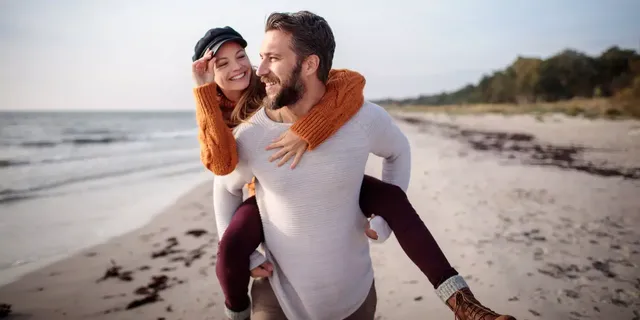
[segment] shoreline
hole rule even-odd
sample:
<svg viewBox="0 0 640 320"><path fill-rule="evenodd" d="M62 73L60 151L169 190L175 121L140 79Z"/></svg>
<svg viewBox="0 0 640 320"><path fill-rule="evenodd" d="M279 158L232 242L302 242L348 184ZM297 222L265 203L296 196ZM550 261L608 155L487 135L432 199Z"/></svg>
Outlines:
<svg viewBox="0 0 640 320"><path fill-rule="evenodd" d="M206 179L206 173L189 173L191 174L145 179L135 178L119 179L119 185L99 188L80 189L55 197L43 197L14 202L0 206L0 213L4 220L0 228L5 240L0 246L3 255L0 261L0 286L13 281L18 277L73 255L92 246L107 242L114 238L135 230L149 223L169 205L178 198ZM153 190L152 197L148 196L149 190Z"/></svg>
<svg viewBox="0 0 640 320"><path fill-rule="evenodd" d="M215 263L215 250L211 250L217 238L215 234L215 224L205 223L213 219L212 212L200 204L203 197L210 196L211 182L202 182L181 196L143 226L99 244L84 249L70 256L27 274L15 281L0 287L0 303L12 304L12 317L32 317L36 319L65 319L72 318L111 319L115 314L130 311L119 316L131 316L144 314L144 318L160 317L181 311L180 307L161 302L192 293L193 288L198 286L198 279L208 277L210 265ZM221 307L217 302L198 298L191 302L202 305L185 309L184 313L190 310L213 309L211 314L223 314ZM211 299L220 294L214 290L200 296ZM216 286L207 286L199 290L217 289ZM158 288L157 295L153 293Z"/></svg>

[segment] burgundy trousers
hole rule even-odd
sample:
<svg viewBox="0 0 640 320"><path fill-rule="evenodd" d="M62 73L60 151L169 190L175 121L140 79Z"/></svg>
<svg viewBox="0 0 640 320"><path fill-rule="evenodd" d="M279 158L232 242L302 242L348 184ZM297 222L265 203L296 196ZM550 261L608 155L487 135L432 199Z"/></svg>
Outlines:
<svg viewBox="0 0 640 320"><path fill-rule="evenodd" d="M399 187L365 175L362 183L359 204L364 215L369 217L373 214L383 217L394 233L400 245L406 254L425 275L435 288L449 278L458 274L456 270L452 267L430 232L409 201L404 191ZM261 218L255 197L250 197L241 204L237 210L219 243L216 273L224 294L226 307L235 312L240 312L247 309L250 305L248 290L250 280L249 259L250 254L264 241Z"/></svg>

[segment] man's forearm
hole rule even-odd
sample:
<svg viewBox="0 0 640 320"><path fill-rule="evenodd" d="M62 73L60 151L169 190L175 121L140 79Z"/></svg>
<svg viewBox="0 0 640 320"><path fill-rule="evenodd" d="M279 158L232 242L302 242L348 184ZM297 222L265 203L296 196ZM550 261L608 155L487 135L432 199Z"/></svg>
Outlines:
<svg viewBox="0 0 640 320"><path fill-rule="evenodd" d="M229 188L227 183L228 176L218 176L214 178L213 197L213 204L219 240L223 236L224 232L228 227L235 212L242 202L243 193L241 188L237 189Z"/></svg>
<svg viewBox="0 0 640 320"><path fill-rule="evenodd" d="M216 181L214 181L213 195L214 201L214 208L218 235L218 239L222 239L225 232L230 224L233 217L238 207L242 204L243 198L242 188L229 189L225 179L231 179L232 177L216 177ZM250 270L264 263L266 259L263 254L256 250L250 255Z"/></svg>

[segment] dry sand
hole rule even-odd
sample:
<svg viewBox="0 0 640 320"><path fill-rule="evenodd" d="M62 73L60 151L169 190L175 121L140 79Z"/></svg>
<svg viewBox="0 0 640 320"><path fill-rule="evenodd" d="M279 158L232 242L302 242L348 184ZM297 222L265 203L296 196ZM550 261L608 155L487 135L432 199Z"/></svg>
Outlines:
<svg viewBox="0 0 640 320"><path fill-rule="evenodd" d="M408 195L454 266L464 275L479 299L492 308L525 319L640 319L640 197L640 135L635 133L640 127L638 122L608 122L558 118L541 122L530 117L464 116L456 118L417 114L397 114L399 124L412 143L412 179ZM184 196L145 227L46 267L0 289L0 303L11 304L11 319L221 319L223 300L214 274L216 234L210 195L212 183L206 182ZM371 245L379 299L377 319L454 319L450 311L437 299L430 284L405 255L393 237L383 245ZM367 169L369 174L379 175L380 159L373 157ZM145 298L149 303L128 310L127 305ZM112 259L119 268L112 269L111 277L101 280L111 265Z"/></svg>

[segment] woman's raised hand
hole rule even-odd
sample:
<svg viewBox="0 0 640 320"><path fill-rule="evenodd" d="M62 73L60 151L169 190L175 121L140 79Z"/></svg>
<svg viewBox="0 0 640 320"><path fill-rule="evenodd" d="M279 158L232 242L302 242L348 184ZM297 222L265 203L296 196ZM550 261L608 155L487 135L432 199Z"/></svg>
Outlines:
<svg viewBox="0 0 640 320"><path fill-rule="evenodd" d="M195 82L197 86L201 86L210 83L214 82L214 78L215 74L214 71L214 67L216 59L213 55L210 49L207 50L203 57L193 62L192 67L192 75Z"/></svg>

